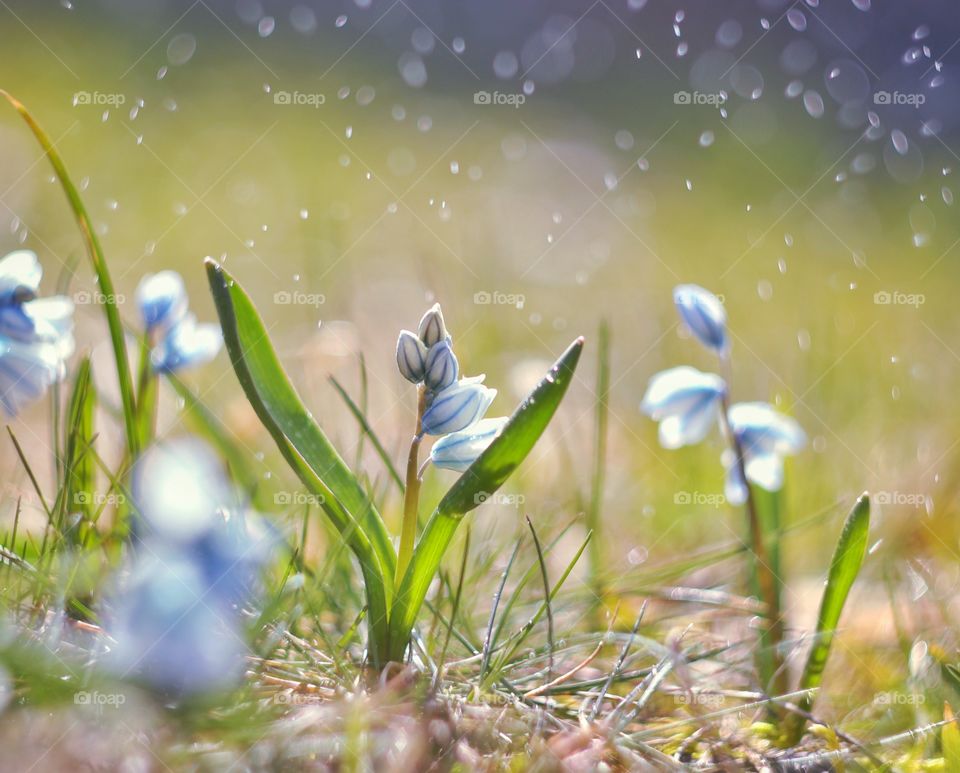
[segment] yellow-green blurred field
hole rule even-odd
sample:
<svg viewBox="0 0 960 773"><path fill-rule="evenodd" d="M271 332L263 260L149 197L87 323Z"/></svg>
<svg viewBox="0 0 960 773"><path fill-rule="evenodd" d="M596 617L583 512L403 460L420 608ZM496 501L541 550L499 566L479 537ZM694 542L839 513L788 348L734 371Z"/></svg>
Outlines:
<svg viewBox="0 0 960 773"><path fill-rule="evenodd" d="M395 371L395 336L435 300L441 302L463 366L500 390L492 413L508 414L574 336L587 336L584 360L557 418L508 488L525 497L522 507L491 504L470 515L474 549L490 559L469 609L483 629L498 575L529 518L551 539L573 523L548 565L559 574L584 537L595 442L596 332L604 319L612 330L610 416L599 550L627 631L639 607L643 580L693 554L746 537L741 510L711 501L723 490L720 437L694 448L666 452L638 405L651 375L673 365L714 366L677 320L670 289L694 281L721 295L731 323L734 399L771 401L802 424L811 443L788 463L786 524L806 524L783 537L788 628L798 636L813 627L819 594L842 519L858 494L869 489L875 502L867 558L846 612L819 708L825 717L880 736L943 718L939 704L877 707L877 694L919 691L917 666L929 650L944 664L957 662L956 601L960 551L956 486L960 480L958 261L960 236L953 197L960 144L950 106L937 133L923 130L958 89L949 51L960 29L945 2L903 7L877 1L866 13L849 4L689 3L675 34L676 4L539 3L520 9L508 3L315 3L312 28L304 4L276 3L254 18L255 3L91 3L75 0L71 10L57 3L0 3L4 48L0 85L25 103L53 138L96 223L129 324L136 324L133 290L144 273L172 267L184 275L200 319L216 319L201 263L206 255L220 260L251 293L298 391L352 465L359 432L327 378L332 375L358 395L361 353L369 376L368 420L400 466L416 409L412 392ZM105 458L117 459L122 438L109 346L92 274L66 201L37 145L13 109L0 113L0 249L28 247L40 255L51 292L65 266L74 268L78 350L92 349L103 401L100 441ZM255 458L266 481L290 476L243 396L226 354L186 378ZM923 109L880 109L864 94L847 126L825 83L834 63L854 63L871 83L924 88L937 72L947 79ZM476 103L477 91L519 95L545 61L522 60L509 78L495 77L496 52L518 50L541 27L552 30L546 61L568 48L589 66L535 86L520 105ZM50 485L48 402L43 401L9 423L45 485ZM4 519L11 519L20 495L34 529L44 521L24 467L8 443L2 453ZM671 579L666 585L741 593L742 565L733 560ZM369 443L360 461L396 527L401 504ZM568 585L564 637L579 630L587 569L580 565ZM705 89L712 78L731 91L723 107L676 103L677 91ZM802 73L785 72L782 50L800 37L810 41L817 62ZM783 91L795 77L824 95L826 113L817 118ZM726 81L747 64L761 74L762 94L744 97ZM688 623L685 608L664 599L650 608L676 634ZM433 504L454 478L439 469L426 476L424 502ZM183 433L175 398L164 395L161 434ZM743 38L731 48L718 45L714 33L726 18L739 20ZM321 561L329 541L319 522L311 528L311 556ZM802 9L809 19L803 32L783 18L788 8ZM900 58L913 44L933 49L911 65ZM869 137L866 111L879 109L881 130ZM894 129L910 143L905 155L891 146ZM910 42L920 24L933 25L931 38Z"/></svg>

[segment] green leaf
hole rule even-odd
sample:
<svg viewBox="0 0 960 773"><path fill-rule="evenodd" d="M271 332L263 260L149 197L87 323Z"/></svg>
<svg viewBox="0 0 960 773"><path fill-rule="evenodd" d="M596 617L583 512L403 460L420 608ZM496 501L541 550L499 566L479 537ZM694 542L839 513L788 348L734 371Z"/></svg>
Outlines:
<svg viewBox="0 0 960 773"><path fill-rule="evenodd" d="M105 298L103 305L114 354L123 409L124 423L129 455L134 458L139 447L134 390L128 360L125 338L119 311L117 295L95 230L77 189L72 181L54 144L24 105L1 88L0 93L23 117L49 159L75 217L97 277L98 288Z"/></svg>
<svg viewBox="0 0 960 773"><path fill-rule="evenodd" d="M859 498L846 520L835 550L819 610L816 633L798 689L812 691L821 684L834 635L850 590L861 568L866 552L870 520L869 494L864 493ZM792 746L799 741L805 722L804 716L792 714L786 723L786 744ZM809 692L799 702L800 709L809 713L813 705L813 693Z"/></svg>
<svg viewBox="0 0 960 773"><path fill-rule="evenodd" d="M568 348L537 386L516 410L495 440L457 480L442 499L424 529L393 604L390 620L390 660L401 660L414 624L427 591L457 527L465 514L476 507L498 489L529 453L550 422L569 386L583 348L583 338L578 338Z"/></svg>
<svg viewBox="0 0 960 773"><path fill-rule="evenodd" d="M93 383L90 359L88 355L81 362L75 377L67 414L67 432L64 449L64 484L58 511L60 533L68 535L73 544L83 544L84 532L95 522L98 509L95 505L93 496L96 470L95 458L90 451L94 435L94 416L96 401L96 391ZM81 515L76 528L70 528L65 522L67 516L74 513Z"/></svg>
<svg viewBox="0 0 960 773"><path fill-rule="evenodd" d="M376 666L382 658L379 650L386 642L386 628L396 557L383 520L359 483L304 405L280 364L263 322L248 296L236 281L215 261L206 259L207 273L231 362L247 397L261 421L271 434L285 459L307 488L320 498L321 506L358 558L363 572L369 608L368 619L372 628L371 656Z"/></svg>

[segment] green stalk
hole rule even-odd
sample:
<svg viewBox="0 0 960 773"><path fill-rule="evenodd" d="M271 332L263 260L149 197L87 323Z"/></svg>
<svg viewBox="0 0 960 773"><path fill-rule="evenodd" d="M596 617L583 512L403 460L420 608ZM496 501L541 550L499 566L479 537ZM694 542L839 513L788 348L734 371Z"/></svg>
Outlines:
<svg viewBox="0 0 960 773"><path fill-rule="evenodd" d="M129 454L135 457L139 448L136 424L136 412L132 379L128 364L127 351L114 286L100 245L91 221L78 192L50 138L23 104L4 90L0 89L0 94L21 114L46 154L65 193L79 227L98 280L98 287L105 297L104 307L118 372L119 390L122 398L125 431Z"/></svg>
<svg viewBox="0 0 960 773"><path fill-rule="evenodd" d="M730 363L728 356L721 356L728 387L722 398L722 412L721 421L732 448L739 474L746 488L745 510L747 515L751 553L753 558L754 574L761 599L766 607L765 629L761 635L757 659L762 689L773 695L784 694L788 689L786 671L783 667L780 649L784 634L778 579L774 573L753 489L746 476L744 451L742 444L730 425L729 416L730 407L729 388Z"/></svg>
<svg viewBox="0 0 960 773"><path fill-rule="evenodd" d="M422 420L426 405L426 389L421 385L418 389L418 405L415 434L412 440L408 456L404 494L403 516L395 582L398 591L413 554L417 530L419 498L421 483L419 472L419 448L423 439Z"/></svg>

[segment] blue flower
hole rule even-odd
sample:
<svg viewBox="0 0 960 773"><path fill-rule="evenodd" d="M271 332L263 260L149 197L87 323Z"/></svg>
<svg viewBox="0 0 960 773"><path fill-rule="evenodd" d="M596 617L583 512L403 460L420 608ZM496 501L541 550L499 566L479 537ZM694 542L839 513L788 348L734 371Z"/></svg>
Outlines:
<svg viewBox="0 0 960 773"><path fill-rule="evenodd" d="M13 416L26 404L41 397L49 386L63 378L66 372L65 360L72 354L74 347L72 334L74 306L71 300L63 296L37 298L42 269L34 252L20 250L9 254L0 261L0 403L9 416Z"/></svg>
<svg viewBox="0 0 960 773"><path fill-rule="evenodd" d="M725 382L716 374L702 372L690 366L679 366L659 373L652 377L641 403L641 410L654 420L659 422L659 441L664 448L673 449L699 442L705 437L718 418L721 404L726 388Z"/></svg>
<svg viewBox="0 0 960 773"><path fill-rule="evenodd" d="M497 393L497 390L484 387L482 383L484 376L463 379L451 385L434 396L422 418L422 432L431 435L444 435L465 429L483 417Z"/></svg>
<svg viewBox="0 0 960 773"><path fill-rule="evenodd" d="M688 284L677 286L674 290L674 302L682 320L703 345L718 352L724 352L727 347L726 314L722 304L716 296L698 285Z"/></svg>
<svg viewBox="0 0 960 773"><path fill-rule="evenodd" d="M425 365L428 352L427 347L417 335L407 330L402 330L399 336L396 349L396 355L398 368L405 379L415 384L423 382L425 375Z"/></svg>
<svg viewBox="0 0 960 773"><path fill-rule="evenodd" d="M797 454L806 444L806 435L796 421L778 412L770 404L759 402L737 403L731 407L728 413L729 424L743 451L746 476L749 481L769 491L777 491L783 486L783 456ZM733 504L741 504L746 501L747 489L735 459L728 455L727 466L726 497Z"/></svg>
<svg viewBox="0 0 960 773"><path fill-rule="evenodd" d="M181 369L210 361L218 354L223 342L222 333L218 325L211 323L198 324L194 315L188 314L173 326L164 336L159 344L151 353L151 364L157 372L175 372Z"/></svg>
<svg viewBox="0 0 960 773"><path fill-rule="evenodd" d="M495 439L508 421L507 417L483 419L463 430L445 436L436 441L430 452L430 458L435 466L460 472L465 471Z"/></svg>
<svg viewBox="0 0 960 773"><path fill-rule="evenodd" d="M459 367L457 359L448 340L442 340L429 348L425 364L424 381L427 388L435 392L439 392L448 387L457 380L459 373Z"/></svg>
<svg viewBox="0 0 960 773"><path fill-rule="evenodd" d="M187 295L182 277L176 272L169 269L153 274L147 274L141 280L134 295L147 330L171 328L186 315L188 303Z"/></svg>
<svg viewBox="0 0 960 773"><path fill-rule="evenodd" d="M260 572L277 542L260 520L239 506L219 460L205 445L195 441L178 441L152 447L138 461L133 473L133 496L139 518L135 523L138 540L129 577L118 589L106 620L116 644L114 667L124 676L135 676L161 692L178 696L231 687L243 673L245 650L240 608L257 600Z"/></svg>

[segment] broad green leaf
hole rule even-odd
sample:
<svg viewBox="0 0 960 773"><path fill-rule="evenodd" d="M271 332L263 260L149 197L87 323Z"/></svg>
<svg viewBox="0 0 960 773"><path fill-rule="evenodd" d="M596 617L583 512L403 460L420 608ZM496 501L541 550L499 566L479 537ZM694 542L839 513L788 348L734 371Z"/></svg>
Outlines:
<svg viewBox="0 0 960 773"><path fill-rule="evenodd" d="M0 93L22 116L49 159L60 184L64 191L81 233L96 274L98 288L105 298L103 305L113 349L123 409L125 431L129 455L134 458L139 447L134 390L128 360L126 344L118 306L119 297L115 292L111 276L93 225L80 196L53 142L24 105L1 88Z"/></svg>
<svg viewBox="0 0 960 773"><path fill-rule="evenodd" d="M443 497L424 529L394 601L390 619L390 660L401 660L410 634L429 586L463 516L495 492L526 457L546 428L569 386L583 348L583 338L573 342L537 386L516 410L495 440L461 476Z"/></svg>
<svg viewBox="0 0 960 773"><path fill-rule="evenodd" d="M800 690L813 690L821 684L834 635L850 590L861 568L866 552L870 520L869 494L864 493L858 500L846 520L835 550L823 595L821 599L815 636L798 688ZM797 744L802 734L805 720L800 714L791 714L787 721L785 743L791 746ZM814 704L811 691L799 701L800 708L808 714Z"/></svg>
<svg viewBox="0 0 960 773"><path fill-rule="evenodd" d="M59 512L61 534L67 534L74 544L83 544L83 532L95 522L98 509L95 504L93 495L95 482L96 466L93 454L89 452L94 437L94 414L96 402L96 392L93 383L90 359L88 355L82 360L75 376L67 414L67 433L64 446L64 486L62 490ZM80 515L80 520L74 529L65 523L66 518L75 513Z"/></svg>
<svg viewBox="0 0 960 773"><path fill-rule="evenodd" d="M247 397L261 421L271 434L285 459L308 489L320 498L321 506L355 553L361 565L368 596L368 618L373 631L371 657L378 666L381 654L376 650L386 642L386 626L396 558L384 522L359 483L303 404L280 364L262 320L248 296L236 281L215 261L207 259L207 273L231 362Z"/></svg>

